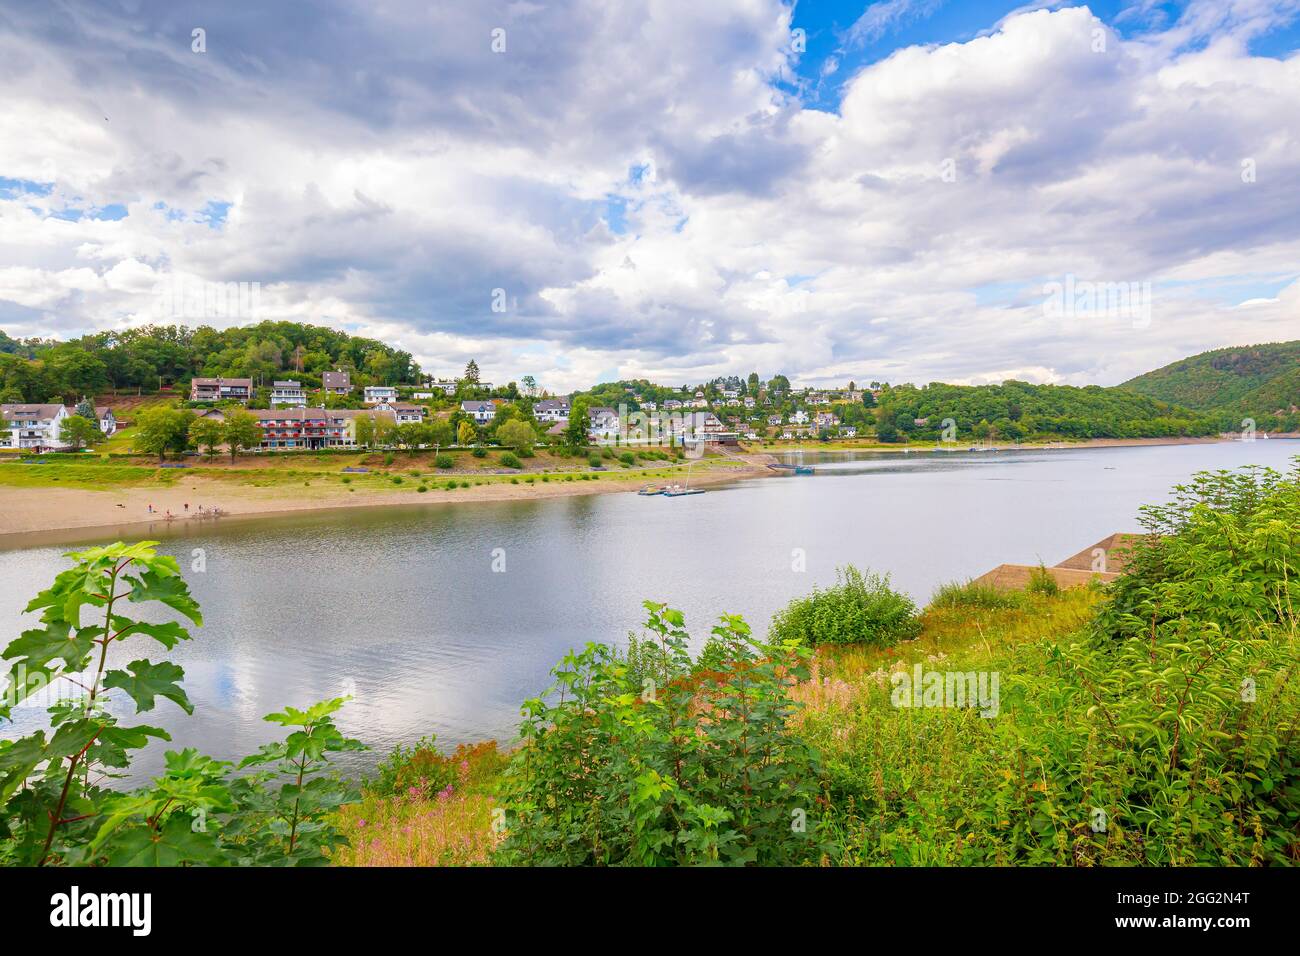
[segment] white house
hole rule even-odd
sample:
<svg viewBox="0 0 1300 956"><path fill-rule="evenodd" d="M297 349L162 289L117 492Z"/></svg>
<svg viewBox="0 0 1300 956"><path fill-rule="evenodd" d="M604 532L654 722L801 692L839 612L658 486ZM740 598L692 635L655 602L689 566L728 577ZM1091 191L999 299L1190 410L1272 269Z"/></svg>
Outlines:
<svg viewBox="0 0 1300 956"><path fill-rule="evenodd" d="M467 401L461 401L461 410L465 413L472 416L477 424L483 425L492 421L496 413L496 406L490 401Z"/></svg>
<svg viewBox="0 0 1300 956"><path fill-rule="evenodd" d="M425 406L408 402L383 402L375 406L374 411L391 413L397 424L402 424L412 422L424 422L427 410Z"/></svg>
<svg viewBox="0 0 1300 956"><path fill-rule="evenodd" d="M397 400L397 388L389 386L365 386L364 391L364 404L373 404L388 403Z"/></svg>
<svg viewBox="0 0 1300 956"><path fill-rule="evenodd" d="M809 417L806 411L801 409L794 412L790 417L789 422L795 425L806 425L809 421Z"/></svg>
<svg viewBox="0 0 1300 956"><path fill-rule="evenodd" d="M560 398L556 399L544 399L535 403L533 407L534 415L539 422L559 422L568 420L571 406L568 398Z"/></svg>
<svg viewBox="0 0 1300 956"><path fill-rule="evenodd" d="M111 437L117 430L117 421L111 409L105 406L94 406L94 418L105 437ZM77 414L76 406L65 406L67 417Z"/></svg>
<svg viewBox="0 0 1300 956"><path fill-rule="evenodd" d="M274 381L269 402L272 407L279 405L288 406L306 406L306 393L300 382L293 380L284 380L282 381Z"/></svg>
<svg viewBox="0 0 1300 956"><path fill-rule="evenodd" d="M0 447L28 449L38 452L68 448L68 444L61 439L61 423L69 417L68 409L62 404L16 404L0 405L0 418L5 424L4 432L0 432Z"/></svg>
<svg viewBox="0 0 1300 956"><path fill-rule="evenodd" d="M589 430L594 436L608 438L619 434L620 427L619 416L615 409L608 407L595 407L588 410L589 420Z"/></svg>

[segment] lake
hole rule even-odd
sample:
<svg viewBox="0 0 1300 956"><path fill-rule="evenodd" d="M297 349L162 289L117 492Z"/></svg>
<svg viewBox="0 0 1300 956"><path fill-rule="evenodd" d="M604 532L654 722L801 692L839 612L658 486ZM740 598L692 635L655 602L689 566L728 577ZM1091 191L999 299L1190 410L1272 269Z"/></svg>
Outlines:
<svg viewBox="0 0 1300 956"><path fill-rule="evenodd" d="M834 581L836 567L849 563L891 574L893 582L923 604L939 583L976 576L1003 562L1053 564L1116 531L1137 530L1137 507L1164 500L1170 487L1200 470L1262 464L1284 469L1300 449L1298 440L1202 445L986 452L804 454L817 474L744 480L676 500L622 493L528 501L357 509L155 528L134 536L155 538L188 569L199 554L207 568L186 575L204 612L205 626L170 656L186 669L185 685L197 711L189 718L166 700L138 721L167 727L172 747L194 746L221 759L242 756L276 736L263 714L346 693L354 696L339 724L374 748L349 768L363 770L394 746L435 732L441 746L487 738L516 739L520 702L547 689L549 670L568 649L592 641L620 641L643 620L641 601L652 598L682 609L700 644L720 613L742 613L761 635L773 613L794 597ZM20 617L24 604L66 565L63 544L15 547L0 551L0 640L6 644L36 619ZM41 710L19 709L5 735L23 734L44 721ZM161 764L161 746L139 759L135 773L153 773ZM116 665L163 649L141 643L117 656ZM82 543L106 540L89 533Z"/></svg>

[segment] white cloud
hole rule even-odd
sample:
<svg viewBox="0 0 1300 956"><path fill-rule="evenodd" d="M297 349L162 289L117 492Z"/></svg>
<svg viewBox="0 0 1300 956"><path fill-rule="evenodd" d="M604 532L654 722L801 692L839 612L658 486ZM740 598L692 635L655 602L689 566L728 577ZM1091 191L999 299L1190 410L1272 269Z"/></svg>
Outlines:
<svg viewBox="0 0 1300 956"><path fill-rule="evenodd" d="M588 0L563 6L389 4L375 10L322 2L313 17L260 23L208 16L208 54L189 52L190 7L147 3L130 17L98 6L32 7L0 23L0 61L8 98L0 124L0 177L51 184L49 193L0 190L0 323L11 335L63 335L151 320L151 293L160 277L261 282L263 315L340 326L398 343L439 374L475 358L493 381L533 374L552 388L582 387L607 369L679 383L722 372L785 372L797 380L986 380L994 376L1109 384L1201 348L1298 335L1296 285L1233 310L1216 290L1228 276L1246 288L1295 278L1300 257L1300 59L1251 56L1244 43L1287 15L1290 4L1191 5L1180 21L1125 41L1081 7L1024 11L968 42L901 50L847 78L839 111L806 109L788 96L790 9L774 0L609 4ZM1067 275L1103 282L1150 281L1155 291L1151 326L1055 324L1042 314L1042 283ZM888 2L862 30L883 30L927 6ZM124 204L126 219L93 219L95 208ZM507 53L490 52L489 30L507 29ZM515 303L504 315L488 309L496 287ZM211 203L230 204L224 222L210 221Z"/></svg>

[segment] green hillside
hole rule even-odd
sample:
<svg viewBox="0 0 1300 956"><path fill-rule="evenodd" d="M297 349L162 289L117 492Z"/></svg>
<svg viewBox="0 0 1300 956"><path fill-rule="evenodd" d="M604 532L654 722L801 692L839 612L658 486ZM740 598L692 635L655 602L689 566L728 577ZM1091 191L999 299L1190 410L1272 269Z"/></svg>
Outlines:
<svg viewBox="0 0 1300 956"><path fill-rule="evenodd" d="M1267 414L1300 402L1300 340L1213 350L1175 362L1132 379L1120 386L1158 400L1205 412L1232 411L1249 411Z"/></svg>

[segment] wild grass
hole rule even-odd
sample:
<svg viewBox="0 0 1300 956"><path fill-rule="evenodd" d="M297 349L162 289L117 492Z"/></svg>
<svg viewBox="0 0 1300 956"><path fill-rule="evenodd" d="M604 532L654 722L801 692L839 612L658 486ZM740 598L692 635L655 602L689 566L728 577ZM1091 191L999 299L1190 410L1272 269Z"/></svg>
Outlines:
<svg viewBox="0 0 1300 956"><path fill-rule="evenodd" d="M410 747L398 747L378 768L377 776L364 784L362 802L341 808L337 823L351 845L334 854L333 863L346 866L489 866L498 838L493 818L494 792L508 758L490 741L471 746L461 745L450 755L441 754L430 737Z"/></svg>

